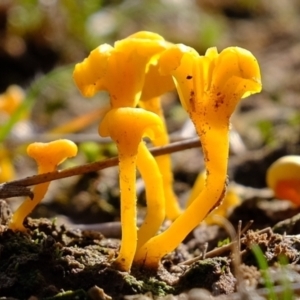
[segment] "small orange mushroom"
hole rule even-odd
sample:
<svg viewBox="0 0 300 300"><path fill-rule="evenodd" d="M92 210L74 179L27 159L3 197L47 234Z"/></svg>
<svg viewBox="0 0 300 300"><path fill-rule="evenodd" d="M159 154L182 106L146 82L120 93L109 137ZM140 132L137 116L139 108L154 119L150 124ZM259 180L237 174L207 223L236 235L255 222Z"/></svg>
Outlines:
<svg viewBox="0 0 300 300"><path fill-rule="evenodd" d="M77 146L71 140L62 139L47 143L38 143L38 142L30 144L27 148L27 154L31 157L37 162L38 168L38 174L41 174L51 172L55 170L57 166L68 158L76 156L77 152ZM49 186L50 182L46 182L35 186L34 191L34 199L27 198L20 206L13 215L10 223L9 228L16 231L25 231L26 229L23 224L24 219L28 216L39 202L41 202L46 193Z"/></svg>
<svg viewBox="0 0 300 300"><path fill-rule="evenodd" d="M300 206L300 155L289 155L288 156L284 156L275 161L268 169L267 172L266 179L268 187L274 191L275 196L281 199L290 200L294 205Z"/></svg>
<svg viewBox="0 0 300 300"><path fill-rule="evenodd" d="M156 234L165 217L165 205L162 180L158 167L153 157L144 144L142 138L147 137L153 140L162 132L162 121L157 115L140 108L133 108L125 107L110 110L105 116L99 127L99 134L104 137L109 136L115 141L118 149L120 177L121 211L122 239L119 254L114 264L121 270L129 271L137 248L143 245L148 239ZM136 219L136 165L140 170L147 187L147 215L137 234Z"/></svg>
<svg viewBox="0 0 300 300"><path fill-rule="evenodd" d="M210 211L220 204L225 194L227 183L227 170L229 146L229 119L240 99L261 90L260 73L257 61L249 51L236 47L231 47L224 50L219 54L215 48L209 48L204 56L200 56L194 49L181 45L174 45L166 50L161 56L159 62L162 74L172 74L183 107L187 110L201 140L207 175L205 187L191 204L170 226L166 231L152 238L139 249L135 257L135 262L149 268L157 268L160 260L164 255L175 249L191 230L197 226L207 215Z"/></svg>

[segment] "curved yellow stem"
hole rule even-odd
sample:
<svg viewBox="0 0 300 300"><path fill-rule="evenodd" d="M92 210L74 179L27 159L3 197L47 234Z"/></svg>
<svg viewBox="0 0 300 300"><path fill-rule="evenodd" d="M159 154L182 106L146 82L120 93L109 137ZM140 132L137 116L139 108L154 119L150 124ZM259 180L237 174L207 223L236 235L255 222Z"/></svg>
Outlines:
<svg viewBox="0 0 300 300"><path fill-rule="evenodd" d="M203 172L199 173L193 186L189 196L186 202L186 207L188 207L197 197L204 188L205 187L206 179L206 171L201 171Z"/></svg>
<svg viewBox="0 0 300 300"><path fill-rule="evenodd" d="M42 200L44 197L47 191L50 184L50 182L46 182L35 186L33 191L34 197L33 199L27 198L25 200L18 208L13 215L9 225L9 228L15 231L26 231L26 229L23 224L23 223L25 219ZM46 168L42 166L38 166L38 174L41 174L53 171L56 169L55 167L51 168Z"/></svg>
<svg viewBox="0 0 300 300"><path fill-rule="evenodd" d="M25 200L15 212L13 216L9 225L9 228L15 231L26 231L26 229L23 224L23 223L25 219L42 200L44 197L48 189L50 182L46 182L35 186L34 191L33 189L34 197L32 200L30 198L26 198Z"/></svg>
<svg viewBox="0 0 300 300"><path fill-rule="evenodd" d="M190 231L194 229L207 215L211 210L217 206L224 196L227 178L227 167L229 142L228 133L228 127L207 129L204 134L203 128L198 126L197 130L200 134L207 168L207 176L206 187L200 194L191 204L184 213L179 216L170 226L166 231L152 238L139 249L135 257L135 262L148 268L157 268L161 258L168 253L176 248L180 244Z"/></svg>
<svg viewBox="0 0 300 300"><path fill-rule="evenodd" d="M135 188L136 176L136 155L128 156L129 155L124 156L120 155L119 165L120 173L120 182L121 200L120 198L121 212L122 238L119 254L117 258L114 263L118 268L120 270L126 271L130 270L133 259L136 251L137 239L136 214L136 192Z"/></svg>
<svg viewBox="0 0 300 300"><path fill-rule="evenodd" d="M140 108L135 108L125 107L110 110L105 116L99 127L99 133L103 136L110 136L116 142L119 154L120 183L121 201L121 214L122 236L121 246L119 254L115 262L119 270L126 271L130 270L137 246L136 210L136 193L135 189L136 179L136 165L139 146L141 145L140 160L144 154L148 154L143 151L142 139L144 135L148 137L152 140L161 133L162 124L160 118L155 114ZM140 161L140 168L144 167Z"/></svg>
<svg viewBox="0 0 300 300"><path fill-rule="evenodd" d="M165 203L162 176L156 162L154 158L144 143L145 142L141 142L139 146L137 160L137 167L145 183L146 189L147 213L144 221L138 231L138 239L137 250L147 241L157 233L160 227L164 220L165 216Z"/></svg>
<svg viewBox="0 0 300 300"><path fill-rule="evenodd" d="M166 217L171 220L175 219L181 214L181 210L176 196L173 189L173 176L170 155L164 155L155 158L159 167L163 179L164 191L166 203ZM145 101L140 101L139 104L142 108L155 113L160 117L164 125L162 134L156 137L152 142L154 146L163 146L169 144L169 138L162 109L160 100L159 96Z"/></svg>

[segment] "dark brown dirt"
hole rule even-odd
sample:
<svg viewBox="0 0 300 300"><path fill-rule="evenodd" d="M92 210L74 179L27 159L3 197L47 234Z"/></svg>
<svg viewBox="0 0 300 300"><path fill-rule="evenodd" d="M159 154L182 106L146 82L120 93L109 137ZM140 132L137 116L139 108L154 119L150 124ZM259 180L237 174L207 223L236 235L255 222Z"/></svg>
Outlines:
<svg viewBox="0 0 300 300"><path fill-rule="evenodd" d="M198 255L207 239L200 238L199 228L177 250L165 257L157 273L149 273L145 270L134 268L130 274L115 270L111 264L117 253L120 240L105 238L101 233L94 231L82 231L78 229L68 229L64 226L59 226L47 219L38 219L34 220L29 218L27 225L28 233L15 233L7 229L5 225L1 225L0 246L1 261L0 270L0 296L21 299L26 299L31 296L46 299L124 299L124 295L132 295L150 293L154 296L171 294L176 295L185 295L189 291L196 288L206 289L214 296L225 294L229 295L237 291L237 284L241 282L250 288L257 288L263 285L263 281L258 270L257 262L251 250L253 245L258 245L264 253L270 267L278 266L279 258L284 256L291 266L297 266L299 260L300 240L299 236L274 233L271 229L259 231L248 230L241 238L239 276L235 271L230 248L226 247L214 257L203 259L199 258L191 264L185 264L184 262ZM211 243L224 237L224 231L213 226L205 226L201 231L212 232L211 236L207 236ZM2 223L6 222L8 213L6 204L2 202L3 219ZM256 213L256 209L252 210L247 206L248 214ZM299 268L295 268L296 275ZM73 291L63 293L61 291Z"/></svg>

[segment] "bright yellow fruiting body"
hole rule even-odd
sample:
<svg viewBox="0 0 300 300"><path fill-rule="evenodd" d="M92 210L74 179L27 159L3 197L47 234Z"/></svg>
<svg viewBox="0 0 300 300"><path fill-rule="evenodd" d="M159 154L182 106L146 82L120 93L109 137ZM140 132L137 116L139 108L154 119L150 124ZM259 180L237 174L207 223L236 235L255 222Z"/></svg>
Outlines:
<svg viewBox="0 0 300 300"><path fill-rule="evenodd" d="M295 205L300 206L300 155L289 155L280 158L273 163L268 169L266 179L268 187L274 191L275 196L281 199L291 200Z"/></svg>
<svg viewBox="0 0 300 300"><path fill-rule="evenodd" d="M257 61L249 51L236 47L225 48L219 55L215 48L209 48L204 56L200 56L194 49L181 45L174 45L165 51L161 56L159 62L162 74L166 75L171 74L174 79L182 104L189 114L194 124L201 141L204 157L207 175L205 187L184 213L177 218L165 232L152 238L139 249L135 257L136 262L151 268L157 268L160 259L166 254L176 248L186 235L204 219L210 211L220 204L225 194L227 178L227 171L229 144L229 119L240 99L261 90L260 73Z"/></svg>
<svg viewBox="0 0 300 300"><path fill-rule="evenodd" d="M137 249L139 248L147 241L157 233L164 220L166 216L166 211L165 202L166 202L163 184L164 184L162 175L158 166L155 159L149 151L144 142L139 145L137 160L137 167L145 183L146 189L146 195L147 211L146 216L143 223L140 227L138 231L138 238Z"/></svg>
<svg viewBox="0 0 300 300"><path fill-rule="evenodd" d="M166 217L171 220L176 219L180 215L181 211L178 201L173 189L173 176L171 164L171 160L170 155L163 155L155 158L162 176L164 187L164 191L166 203ZM155 97L150 99L144 100L139 102L139 106L147 110L155 113L164 121L164 115L163 114L159 97ZM166 126L163 121L163 130L162 134L152 141L153 145L158 146L163 146L169 144L169 138Z"/></svg>
<svg viewBox="0 0 300 300"><path fill-rule="evenodd" d="M34 143L30 144L27 148L27 154L31 157L37 162L38 168L38 173L42 174L54 171L58 165L64 161L68 158L76 156L77 152L77 146L71 141L64 139L62 139L47 143ZM9 228L17 231L25 231L26 229L23 225L24 220L32 211L35 207L44 197L46 193L49 186L50 182L46 182L35 186L33 193L35 198L31 199L27 198L20 206L13 215L12 219L9 225Z"/></svg>
<svg viewBox="0 0 300 300"><path fill-rule="evenodd" d="M137 242L138 236L136 224L136 165L140 171L145 181L147 193L154 193L147 198L147 215L140 229L139 236L140 238L139 245L141 245L157 232L165 217L165 205L161 175L155 161L142 140L143 137L147 137L153 140L162 133L163 124L160 118L155 114L140 108L119 108L110 110L105 116L99 127L99 134L104 137L109 136L115 141L118 149L119 161L121 205L122 240L119 254L115 262L119 269L125 271L129 271L137 248ZM152 224L151 220L154 215L156 219Z"/></svg>
<svg viewBox="0 0 300 300"><path fill-rule="evenodd" d="M261 90L260 73L258 64L255 58L249 51L236 47L227 48L220 53L214 48L208 49L205 55L201 56L193 49L184 45L174 45L167 42L159 35L148 32L139 32L123 40L116 42L113 47L105 44L92 51L89 57L75 67L74 80L84 96L92 96L98 91L104 90L109 93L112 110L107 113L99 128L99 133L103 136L111 136L117 145L119 152L122 236L121 248L116 263L121 270L129 270L133 259L139 264L156 269L161 258L176 247L194 227L204 219L210 211L220 204L226 191L229 142L229 119L240 99ZM162 124L163 116L159 100L161 94L173 90L175 85L182 104L192 120L200 137L204 156L207 175L204 187L184 213L179 216L180 212L172 187L173 177L170 171L170 157L156 159L161 174L156 173L158 169L142 141L142 136L148 136L154 145L163 145L168 143L167 130ZM136 166L140 169L142 176L145 180L148 205L148 214L137 235L136 229L135 184ZM156 233L164 215L164 203L159 203L158 197L162 199L166 198L166 216L175 220L165 232L151 238ZM151 180L155 180L160 187L162 177L164 190L163 196L160 188L155 191ZM155 216L154 207L158 207L159 218L152 223L148 221ZM153 172L153 178L146 172L147 168ZM145 109L136 109L137 105ZM138 236L140 241L136 243Z"/></svg>
<svg viewBox="0 0 300 300"><path fill-rule="evenodd" d="M101 45L90 53L89 57L82 62L77 64L73 74L75 82L83 95L87 97L92 97L97 91L105 91L109 92L111 108L126 107L136 107L139 101L141 107L156 113L164 120L158 97L167 92L175 89L175 85L170 75L164 75L160 74L157 61L161 52L168 48L171 44L167 42L159 35L151 32L143 31L134 34L122 40L115 42L114 47L106 44ZM167 155L156 160L162 173L164 184L165 195L167 200L166 206L166 214L169 219L175 219L181 212L177 199L173 191L173 180L170 157ZM165 137L153 143L157 146L167 145L168 141L168 135L166 129L160 134ZM152 105L153 101L156 101L156 108L152 110L148 108Z"/></svg>

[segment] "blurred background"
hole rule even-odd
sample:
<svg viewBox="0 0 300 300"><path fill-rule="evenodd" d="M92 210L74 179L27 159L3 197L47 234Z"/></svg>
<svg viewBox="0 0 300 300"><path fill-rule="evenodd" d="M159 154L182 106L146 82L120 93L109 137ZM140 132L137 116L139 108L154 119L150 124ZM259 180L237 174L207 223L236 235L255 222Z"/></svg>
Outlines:
<svg viewBox="0 0 300 300"><path fill-rule="evenodd" d="M285 1L249 0L147 0L106 1L93 0L0 0L0 104L7 96L12 85L17 89L10 90L10 99L16 99L16 107L8 112L0 108L0 136L1 182L34 174L36 165L25 155L26 146L29 142L46 140L49 133L70 137L79 145L80 153L77 159L67 163L65 167L89 162L117 154L114 146L106 142L102 144L96 131L101 115L85 126L64 131L59 126L77 119L84 114L89 115L93 110L103 108L108 103L107 95L100 94L93 99L83 99L72 81L72 72L75 63L83 60L91 50L103 43L112 43L140 30L154 31L173 43L183 43L196 49L200 54L204 54L207 48L216 46L219 51L228 46L239 46L250 50L258 60L261 67L263 87L262 93L243 100L232 119L233 133L232 149L233 157L230 169L232 180L245 185L260 188L265 186L264 174L267 166L278 157L288 153L299 154L300 129L300 2L296 0ZM112 168L103 172L57 182L52 185L53 192L48 195L49 201L40 206L35 214L49 217L59 214L67 214L79 222L100 220L111 220L118 215L117 168ZM173 156L177 193L182 194L190 188L203 164L199 149ZM188 128L186 115L180 106L176 95L169 95L163 99L169 131L173 136Z"/></svg>

